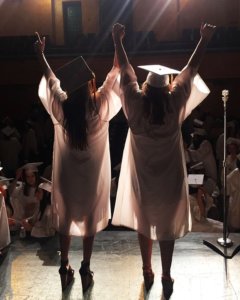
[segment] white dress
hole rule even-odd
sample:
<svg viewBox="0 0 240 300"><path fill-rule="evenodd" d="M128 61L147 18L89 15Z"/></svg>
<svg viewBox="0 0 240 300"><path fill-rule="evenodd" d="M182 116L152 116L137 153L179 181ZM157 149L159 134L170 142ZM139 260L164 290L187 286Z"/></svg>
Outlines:
<svg viewBox="0 0 240 300"><path fill-rule="evenodd" d="M62 124L62 105L59 99L62 92L59 80L54 76L55 82L51 90L45 77L42 78L39 87L39 96L48 113L50 114L54 127L53 169L52 180L52 203L54 207L55 223L56 230L62 234L80 236L90 236L103 229L108 225L108 221L111 216L110 209L110 184L111 178L110 159L108 129L110 120L118 113L121 107L121 102L116 93L118 89L117 78L119 74L119 70L115 68L111 70L102 86L98 91L100 94L98 105L98 114L88 117L88 147L86 151L78 151L71 148L64 138L64 130Z"/></svg>
<svg viewBox="0 0 240 300"><path fill-rule="evenodd" d="M39 209L37 212L36 210L36 212L30 219L33 224L33 227L31 231L31 236L39 238L55 236L54 222L54 218L52 205L47 205L42 216L40 220L39 221L40 215Z"/></svg>
<svg viewBox="0 0 240 300"><path fill-rule="evenodd" d="M216 162L213 151L211 143L207 140L203 140L198 149L196 150L189 149L190 154L193 161L196 162L203 162L203 166L205 171L205 175L210 178L217 182L217 167Z"/></svg>
<svg viewBox="0 0 240 300"><path fill-rule="evenodd" d="M228 219L228 224L229 224L231 228L238 229L239 231L240 227L240 172L238 168L234 169L228 176L227 174L227 190L229 197Z"/></svg>
<svg viewBox="0 0 240 300"><path fill-rule="evenodd" d="M0 191L0 250L4 248L10 244L10 234L8 220L6 208L4 198Z"/></svg>
<svg viewBox="0 0 240 300"><path fill-rule="evenodd" d="M123 109L128 121L130 129L126 140L122 162L117 195L112 224L126 226L136 230L140 233L153 240L172 240L180 237L190 230L191 226L191 219L185 163L181 132L181 124L194 107L202 101L210 91L207 88L198 75L194 81L199 82L201 91L198 92L194 85L190 98L191 82L190 81L181 84L182 74L178 75L175 80L174 85L179 84L176 88L169 101L172 112L165 115L165 125L149 125L147 121L143 118L143 100L138 85L136 76L131 66L127 65L123 69L121 74L123 82L126 74L131 77L131 82L127 85L122 87L124 95L122 98Z"/></svg>
<svg viewBox="0 0 240 300"><path fill-rule="evenodd" d="M35 211L39 209L39 202L36 197L35 194L36 188L32 187L29 188L29 194L28 196L24 195L24 183L21 183L20 185L15 188L11 195L11 202L13 209L14 213L13 214L13 219L20 222L20 221L33 215Z"/></svg>

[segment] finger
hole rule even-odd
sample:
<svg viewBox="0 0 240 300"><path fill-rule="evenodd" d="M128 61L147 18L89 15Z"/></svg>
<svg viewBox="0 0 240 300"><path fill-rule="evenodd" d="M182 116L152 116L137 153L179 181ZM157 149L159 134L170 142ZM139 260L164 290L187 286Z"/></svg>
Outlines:
<svg viewBox="0 0 240 300"><path fill-rule="evenodd" d="M42 43L42 41L38 32L35 32L35 34L37 38L39 43Z"/></svg>

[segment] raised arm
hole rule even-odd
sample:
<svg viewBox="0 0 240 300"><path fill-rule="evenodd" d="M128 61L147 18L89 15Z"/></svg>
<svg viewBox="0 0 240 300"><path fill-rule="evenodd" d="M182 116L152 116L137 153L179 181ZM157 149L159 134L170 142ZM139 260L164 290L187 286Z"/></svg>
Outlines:
<svg viewBox="0 0 240 300"><path fill-rule="evenodd" d="M35 46L35 51L37 55L38 60L42 69L43 73L48 80L54 74L49 65L44 54L45 46L45 37L44 37L41 39L37 31L36 34L37 40L35 43L34 48Z"/></svg>
<svg viewBox="0 0 240 300"><path fill-rule="evenodd" d="M122 25L118 23L117 23L115 24L114 25L112 31L113 40L114 42L116 59L118 63L120 68L124 65L128 63L128 58L122 42L123 38L125 34L125 27Z"/></svg>
<svg viewBox="0 0 240 300"><path fill-rule="evenodd" d="M187 64L185 68L189 69L191 73L191 76L194 77L198 72L201 62L206 50L207 46L213 35L215 31L216 26L205 23L201 24L200 33L201 36L199 41L196 47Z"/></svg>

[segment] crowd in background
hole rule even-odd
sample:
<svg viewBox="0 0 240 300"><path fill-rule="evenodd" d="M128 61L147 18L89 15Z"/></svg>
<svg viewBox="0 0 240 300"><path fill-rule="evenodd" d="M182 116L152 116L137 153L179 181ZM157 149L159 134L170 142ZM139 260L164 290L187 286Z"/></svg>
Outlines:
<svg viewBox="0 0 240 300"><path fill-rule="evenodd" d="M40 106L32 111L31 116L17 125L8 115L2 118L0 126L0 155L1 169L0 186L4 185L7 179L8 192L1 189L5 196L5 203L11 231L24 227L27 232L31 232L32 228L31 220L37 220L37 215L50 204L50 196L43 196L48 198L40 208L40 199L44 194L39 192L39 185L42 181L40 177L51 182L51 170L53 139L53 128L50 118ZM188 174L204 174L202 184L189 184L189 189L193 221L198 222L206 218L223 221L223 170L224 148L223 119L214 117L210 114L203 112L199 106L183 124L182 130ZM228 219L229 231L240 231L240 125L240 121L236 119L231 119L227 121L226 165L228 200ZM122 111L110 122L110 146L112 166L112 212L114 204L116 190L123 149L128 127ZM16 215L21 197L17 199L14 184L20 189L29 189L28 193L32 193L31 197L35 199L31 212L24 212L21 217ZM22 175L25 166L33 162L40 162L37 167L37 172L33 173L35 177L33 186L28 184L28 179ZM50 229L50 235L54 234ZM16 222L20 217L20 222Z"/></svg>

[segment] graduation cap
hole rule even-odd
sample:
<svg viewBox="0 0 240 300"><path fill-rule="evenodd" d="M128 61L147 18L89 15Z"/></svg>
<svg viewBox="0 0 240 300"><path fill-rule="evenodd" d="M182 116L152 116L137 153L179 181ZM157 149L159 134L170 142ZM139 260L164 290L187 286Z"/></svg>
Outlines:
<svg viewBox="0 0 240 300"><path fill-rule="evenodd" d="M12 134L13 136L14 130L15 132L14 128L10 127L11 126L7 126L3 128L2 127L1 131L5 136L10 137Z"/></svg>
<svg viewBox="0 0 240 300"><path fill-rule="evenodd" d="M73 60L64 65L58 69L56 71L56 77L60 80L61 86L62 89L67 92L68 95L72 93L82 86L83 85L94 78L95 78L95 76L92 70L91 70L81 55Z"/></svg>
<svg viewBox="0 0 240 300"><path fill-rule="evenodd" d="M240 145L240 139L235 138L231 137L229 137L226 142L228 144L226 145L234 144L239 147Z"/></svg>
<svg viewBox="0 0 240 300"><path fill-rule="evenodd" d="M202 170L204 168L203 163L204 162L199 162L195 164L190 167L190 170Z"/></svg>
<svg viewBox="0 0 240 300"><path fill-rule="evenodd" d="M208 135L207 134L205 129L203 128L194 128L194 130L193 135L204 136Z"/></svg>
<svg viewBox="0 0 240 300"><path fill-rule="evenodd" d="M193 120L194 126L199 127L203 127L204 123L204 122L196 118Z"/></svg>
<svg viewBox="0 0 240 300"><path fill-rule="evenodd" d="M22 169L29 172L38 172L38 166L42 165L44 163L42 162L31 162L33 163L28 163L22 166L21 169Z"/></svg>
<svg viewBox="0 0 240 300"><path fill-rule="evenodd" d="M43 189L44 190L49 192L50 194L52 190L52 182L47 179L43 177L40 178L44 181L43 182L39 184L39 188Z"/></svg>
<svg viewBox="0 0 240 300"><path fill-rule="evenodd" d="M191 185L201 185L203 184L204 174L188 174L188 184Z"/></svg>
<svg viewBox="0 0 240 300"><path fill-rule="evenodd" d="M6 190L8 186L10 181L14 179L15 178L7 178L3 176L0 176L0 185L2 185L2 187Z"/></svg>
<svg viewBox="0 0 240 300"><path fill-rule="evenodd" d="M144 65L142 66L137 66L140 68L145 70L149 72L146 79L147 84L148 84L153 87L158 88L162 88L168 85L169 83L169 75L174 74L178 74L181 72L180 71L160 65Z"/></svg>

